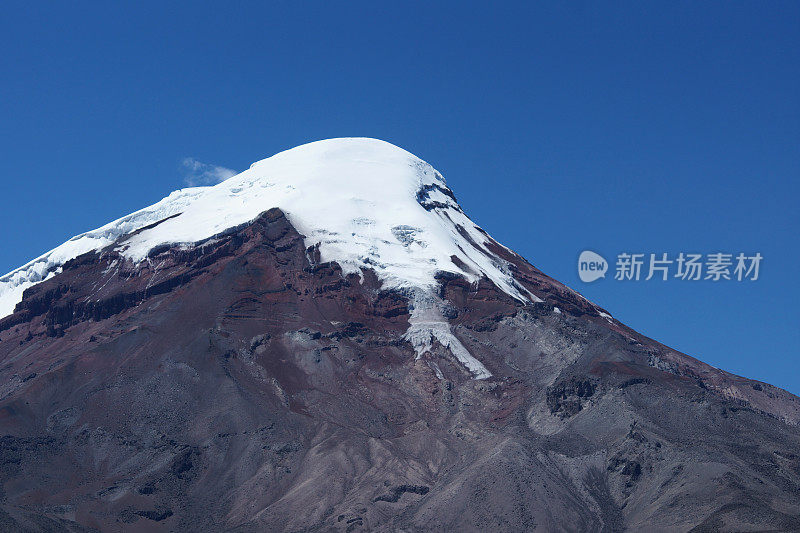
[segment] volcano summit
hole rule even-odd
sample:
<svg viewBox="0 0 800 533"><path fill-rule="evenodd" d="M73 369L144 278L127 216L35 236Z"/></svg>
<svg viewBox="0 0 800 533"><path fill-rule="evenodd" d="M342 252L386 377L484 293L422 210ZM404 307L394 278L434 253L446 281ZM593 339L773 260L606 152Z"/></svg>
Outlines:
<svg viewBox="0 0 800 533"><path fill-rule="evenodd" d="M0 279L0 526L5 530L56 531L486 531L635 531L800 530L800 399L780 389L726 373L642 336L491 238L466 216L439 172L410 153L380 140L352 138L320 141L282 152L215 186L179 190L154 205L76 237Z"/></svg>

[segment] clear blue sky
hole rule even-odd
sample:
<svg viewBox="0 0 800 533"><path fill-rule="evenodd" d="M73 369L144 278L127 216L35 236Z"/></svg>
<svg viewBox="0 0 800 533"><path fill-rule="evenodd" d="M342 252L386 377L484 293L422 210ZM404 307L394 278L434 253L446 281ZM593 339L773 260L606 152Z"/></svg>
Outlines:
<svg viewBox="0 0 800 533"><path fill-rule="evenodd" d="M185 157L242 171L257 159L308 141L341 136L367 136L385 139L426 159L443 172L468 214L491 234L549 274L569 284L639 331L718 367L800 392L800 299L798 233L800 226L800 2L614 2L601 6L568 2L503 4L456 2L238 2L225 9L203 2L59 3L5 1L0 18L0 133L2 176L0 203L0 271L6 272L75 235L156 201L184 183L181 162ZM585 247L612 257L619 252L762 252L761 280L752 283L618 282L608 279L586 286L578 280L575 262Z"/></svg>

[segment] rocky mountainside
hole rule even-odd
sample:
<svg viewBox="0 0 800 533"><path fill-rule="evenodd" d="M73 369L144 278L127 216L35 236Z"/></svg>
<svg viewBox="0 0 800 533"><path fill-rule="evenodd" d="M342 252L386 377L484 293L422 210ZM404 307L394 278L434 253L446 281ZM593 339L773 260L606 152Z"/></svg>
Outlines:
<svg viewBox="0 0 800 533"><path fill-rule="evenodd" d="M800 399L778 388L723 372L635 332L495 241L466 217L441 175L416 157L385 142L367 139L338 139L309 144L277 155L216 186L181 190L154 205L74 239L0 279L0 530L7 531L789 531L800 530Z"/></svg>

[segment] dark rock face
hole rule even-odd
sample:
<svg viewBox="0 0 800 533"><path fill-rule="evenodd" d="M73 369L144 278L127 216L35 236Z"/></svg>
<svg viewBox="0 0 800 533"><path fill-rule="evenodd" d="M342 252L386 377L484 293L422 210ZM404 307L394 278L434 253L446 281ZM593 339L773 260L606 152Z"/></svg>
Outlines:
<svg viewBox="0 0 800 533"><path fill-rule="evenodd" d="M0 321L0 529L6 531L347 531L402 530L681 531L800 530L800 401L785 391L719 371L633 332L506 249L493 244L495 251L510 262L520 283L546 302L523 305L484 281L476 287L453 275L439 278L454 334L494 375L478 382L442 345L418 360L403 336L408 327L408 301L403 294L382 291L374 275L343 277L338 265L322 263L279 210L271 210L252 223L190 248L154 249L147 262L134 266L109 250L72 260L58 276L29 289L13 315Z"/></svg>
<svg viewBox="0 0 800 533"><path fill-rule="evenodd" d="M558 384L548 388L546 398L551 414L556 415L562 418L568 418L575 415L583 409L583 400L591 397L594 393L596 387L593 382L587 379L581 380L575 380L574 378L567 382Z"/></svg>

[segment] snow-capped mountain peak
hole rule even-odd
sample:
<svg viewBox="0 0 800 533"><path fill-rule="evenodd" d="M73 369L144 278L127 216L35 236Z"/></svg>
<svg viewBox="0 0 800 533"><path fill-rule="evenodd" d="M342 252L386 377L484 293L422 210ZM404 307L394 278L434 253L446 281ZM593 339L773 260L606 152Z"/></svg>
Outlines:
<svg viewBox="0 0 800 533"><path fill-rule="evenodd" d="M25 289L57 273L62 264L78 255L114 244L124 257L136 263L145 259L149 251L160 245L190 245L252 220L269 208L279 207L304 237L306 246L318 246L321 260L338 262L345 273L359 273L364 269L373 269L386 288L406 291L413 301L426 302L426 319L417 318L416 323L432 324L440 319L432 317L430 296L437 285L436 274L443 271L459 274L474 282L484 276L508 294L521 301L538 299L515 282L505 263L485 246L490 238L465 215L439 172L416 156L385 141L366 138L339 138L308 143L254 163L249 169L217 185L179 190L153 205L94 230L78 236L0 279L0 318L13 312ZM423 335L412 327L408 338L422 351L434 337L449 346L458 341L436 335L437 328L423 327ZM480 376L486 370L465 362Z"/></svg>

